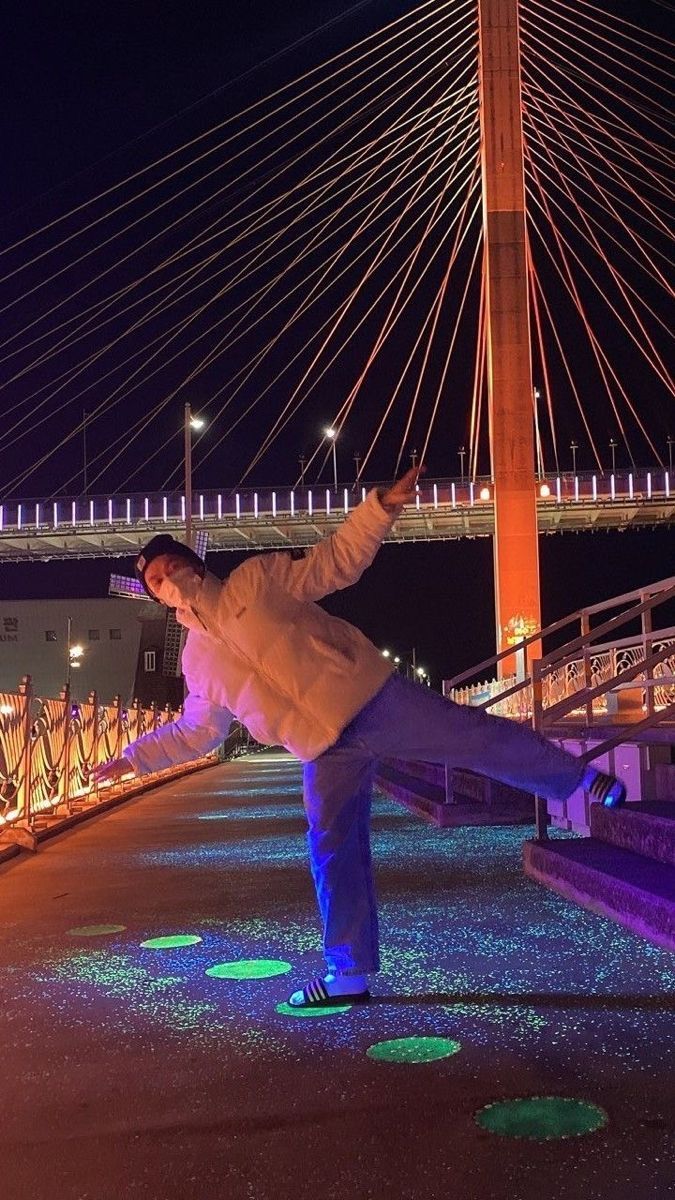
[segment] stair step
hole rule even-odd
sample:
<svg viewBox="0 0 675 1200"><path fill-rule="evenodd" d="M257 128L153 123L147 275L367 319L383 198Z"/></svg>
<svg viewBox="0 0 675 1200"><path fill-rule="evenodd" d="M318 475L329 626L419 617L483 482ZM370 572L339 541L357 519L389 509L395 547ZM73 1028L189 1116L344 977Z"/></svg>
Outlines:
<svg viewBox="0 0 675 1200"><path fill-rule="evenodd" d="M531 824L534 819L533 799L530 795L491 781L476 775L471 776L472 780L491 786L477 794L470 794L467 780L461 781L459 791L453 781L458 772L452 772L453 792L451 801L446 803L444 767L433 767L429 770L417 771L420 766L429 767L429 764L409 764L400 760L380 762L376 782L384 792L420 816L441 827L457 827L462 826Z"/></svg>
<svg viewBox="0 0 675 1200"><path fill-rule="evenodd" d="M660 862L675 866L675 802L665 800L631 803L618 810L607 809L599 804L592 804L590 810L590 827L592 837Z"/></svg>
<svg viewBox="0 0 675 1200"><path fill-rule="evenodd" d="M675 950L675 868L592 837L575 839L555 839L543 842L526 841L523 850L524 868L527 875L581 906L617 921L638 935L666 949Z"/></svg>

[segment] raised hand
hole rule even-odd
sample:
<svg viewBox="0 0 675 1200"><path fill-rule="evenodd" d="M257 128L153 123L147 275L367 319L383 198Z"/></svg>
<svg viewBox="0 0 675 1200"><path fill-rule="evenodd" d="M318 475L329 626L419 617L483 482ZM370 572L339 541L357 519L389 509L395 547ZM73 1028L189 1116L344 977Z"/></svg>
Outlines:
<svg viewBox="0 0 675 1200"><path fill-rule="evenodd" d="M388 512L392 512L414 501L416 494L416 486L420 475L425 473L426 467L422 464L409 470L387 490L381 494L380 499L383 508Z"/></svg>
<svg viewBox="0 0 675 1200"><path fill-rule="evenodd" d="M90 779L91 783L114 782L129 774L134 775L135 773L132 763L123 756L119 758L100 765L94 768L90 774Z"/></svg>

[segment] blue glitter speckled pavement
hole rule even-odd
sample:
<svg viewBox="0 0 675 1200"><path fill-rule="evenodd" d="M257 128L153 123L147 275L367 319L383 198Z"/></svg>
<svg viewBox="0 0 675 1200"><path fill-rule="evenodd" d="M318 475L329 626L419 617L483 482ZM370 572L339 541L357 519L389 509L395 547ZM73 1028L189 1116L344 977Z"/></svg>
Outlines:
<svg viewBox="0 0 675 1200"><path fill-rule="evenodd" d="M373 846L380 903L384 970L373 982L374 1004L301 1019L285 1011L284 1000L320 968L320 943L305 849L299 765L285 755L244 759L168 785L0 867L3 925L0 953L3 1200L117 1200L131 1196L153 1200L288 1200L383 1197L405 1200L636 1200L665 1200L673 1185L673 1027L675 962L672 956L537 886L521 873L521 846L529 828L432 829L382 798L373 809ZM488 1117L500 1101L527 1099L527 1131L538 1111L547 1117L540 1136L507 1136ZM551 1112L590 1111L592 1131L557 1136ZM582 1106L531 1103L537 1096L584 1102Z"/></svg>

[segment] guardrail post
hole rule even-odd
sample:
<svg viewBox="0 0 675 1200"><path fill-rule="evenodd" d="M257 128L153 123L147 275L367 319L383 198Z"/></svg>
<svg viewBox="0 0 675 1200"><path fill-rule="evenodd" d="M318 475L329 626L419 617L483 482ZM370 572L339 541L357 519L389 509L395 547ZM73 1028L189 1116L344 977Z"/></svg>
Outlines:
<svg viewBox="0 0 675 1200"><path fill-rule="evenodd" d="M37 839L33 830L32 793L32 742L31 738L32 724L31 706L33 697L32 680L29 674L22 678L17 694L23 701L22 717L23 721L23 741L19 771L19 785L17 795L17 807L22 814L10 825L4 826L0 835L0 841L4 844L15 844L32 851L37 849Z"/></svg>
<svg viewBox="0 0 675 1200"><path fill-rule="evenodd" d="M591 649L589 645L582 646L582 657L584 673L584 688L587 693L592 687ZM590 638L590 619L588 613L583 609L580 614L581 634L583 638ZM592 699L587 699L585 707L586 709L586 722L589 727L593 724L593 706Z"/></svg>
<svg viewBox="0 0 675 1200"><path fill-rule="evenodd" d="M532 680L532 727L536 732L541 733L543 728L543 696L542 659L533 659L530 664ZM546 800L537 793L535 797L536 840L545 842L548 838L548 814Z"/></svg>
<svg viewBox="0 0 675 1200"><path fill-rule="evenodd" d="M100 734L99 709L97 692L94 690L89 692L86 703L92 707L93 717L93 731L91 757L90 761L87 765L87 781L88 791L90 795L92 790L91 781L91 772L99 763L99 746Z"/></svg>
<svg viewBox="0 0 675 1200"><path fill-rule="evenodd" d="M122 754L122 706L121 697L119 694L114 697L113 704L116 710L115 748L114 758L119 758Z"/></svg>
<svg viewBox="0 0 675 1200"><path fill-rule="evenodd" d="M22 679L19 689L19 694L24 696L24 748L23 752L24 820L27 827L32 830L33 823L32 802L32 744L31 733L32 729L31 708L33 697L32 678L29 674Z"/></svg>
<svg viewBox="0 0 675 1200"><path fill-rule="evenodd" d="M645 660L651 655L653 646L653 636L652 609L651 607L642 612L642 623L643 651ZM650 716L654 714L655 710L655 688L649 685L647 674L645 671L645 685L647 714ZM642 592L640 596L641 603L645 603L649 599L647 592Z"/></svg>
<svg viewBox="0 0 675 1200"><path fill-rule="evenodd" d="M69 815L71 808L70 781L72 727L71 712L70 685L66 684L60 693L59 699L64 703L63 717L64 721L64 754L61 793L56 806L56 812L62 804ZM57 790L59 785L57 781Z"/></svg>

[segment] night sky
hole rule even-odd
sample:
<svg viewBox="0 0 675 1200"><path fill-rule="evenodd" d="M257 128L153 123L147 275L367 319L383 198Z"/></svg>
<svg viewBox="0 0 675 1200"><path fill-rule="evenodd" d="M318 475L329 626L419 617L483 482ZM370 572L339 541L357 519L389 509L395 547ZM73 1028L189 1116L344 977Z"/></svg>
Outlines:
<svg viewBox="0 0 675 1200"><path fill-rule="evenodd" d="M413 8L410 3L377 0L361 5L315 0L284 6L269 3L225 4L144 0L140 3L14 4L5 22L3 46L6 103L0 113L5 178L0 202L6 243L17 239L93 194ZM468 666L493 651L492 562L489 540L384 548L368 574L356 588L327 602L331 610L354 621L378 643L403 652L413 646L436 682ZM541 546L543 611L545 623L579 606L673 573L673 529L652 531L542 538ZM105 596L110 563L82 562L1 567L3 595L14 598L64 595ZM664 37L672 24L672 5L653 0L607 4L607 9ZM81 466L81 446L64 448L59 477L27 482L24 496L43 494ZM435 439L433 473L455 473L462 430L453 428L447 440ZM258 483L290 482L297 471L288 442L266 464ZM671 419L663 401L644 396L663 457ZM223 575L237 561L234 555L211 556L210 568ZM195 484L214 486L214 464L201 472L196 455ZM351 430L341 452L348 462L357 445L358 431ZM238 465L226 457L218 467L234 485ZM243 438L226 452L244 459L252 447ZM614 428L599 417L598 438L606 443ZM161 487L161 477L141 478L134 488ZM1 460L4 477L16 470L16 461L6 454ZM393 454L376 462L383 475ZM96 453L96 430L92 428L90 453ZM577 431L568 425L564 446Z"/></svg>

